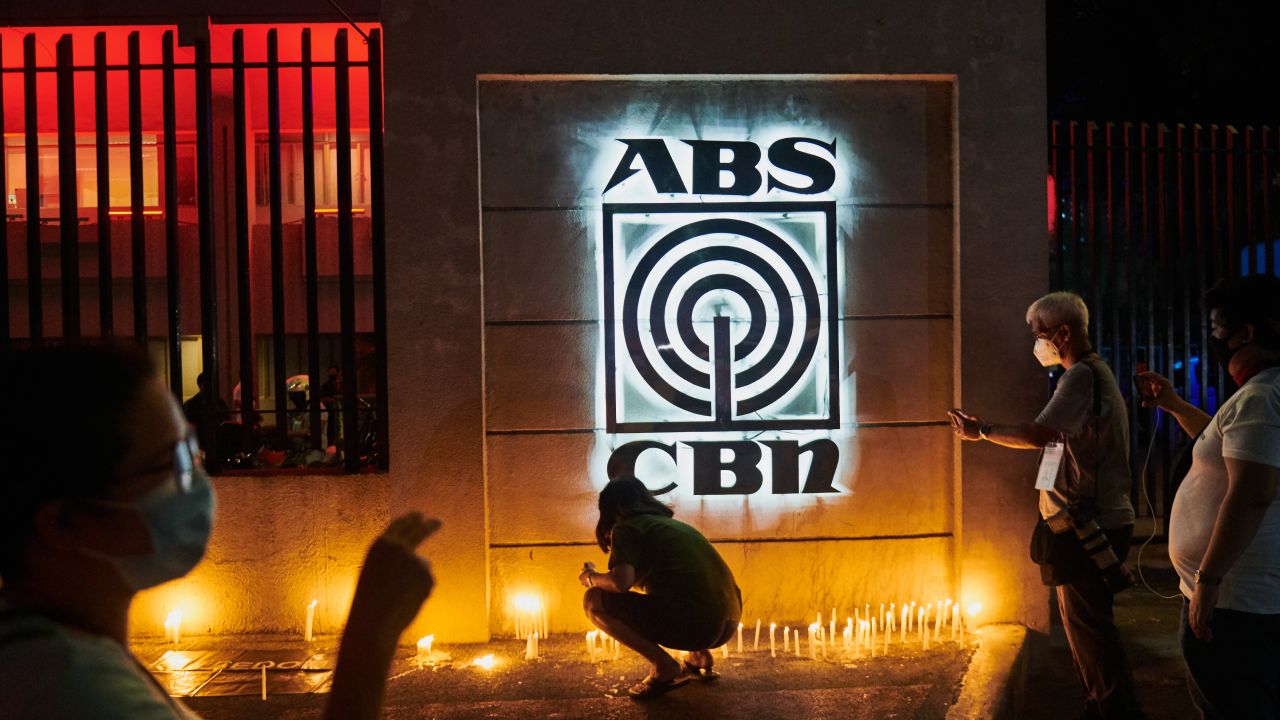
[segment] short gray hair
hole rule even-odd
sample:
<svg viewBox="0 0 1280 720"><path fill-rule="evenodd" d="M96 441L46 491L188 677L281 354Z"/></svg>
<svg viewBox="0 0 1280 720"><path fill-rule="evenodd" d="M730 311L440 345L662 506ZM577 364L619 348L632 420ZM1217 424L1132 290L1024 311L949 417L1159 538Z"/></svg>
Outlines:
<svg viewBox="0 0 1280 720"><path fill-rule="evenodd" d="M1078 331L1088 331L1089 313L1086 303L1079 295L1069 292L1054 292L1041 297L1030 305L1026 314L1026 323L1031 324L1036 318L1045 326L1052 327L1067 325Z"/></svg>

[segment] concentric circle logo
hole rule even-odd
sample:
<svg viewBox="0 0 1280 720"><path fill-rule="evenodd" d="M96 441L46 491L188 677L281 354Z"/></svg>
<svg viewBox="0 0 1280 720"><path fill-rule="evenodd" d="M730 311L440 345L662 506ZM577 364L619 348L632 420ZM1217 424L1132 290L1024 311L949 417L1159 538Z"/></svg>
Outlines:
<svg viewBox="0 0 1280 720"><path fill-rule="evenodd" d="M838 427L836 325L830 307L836 295L833 265L835 253L834 204L821 202L605 204L606 425L611 432L827 428Z"/></svg>

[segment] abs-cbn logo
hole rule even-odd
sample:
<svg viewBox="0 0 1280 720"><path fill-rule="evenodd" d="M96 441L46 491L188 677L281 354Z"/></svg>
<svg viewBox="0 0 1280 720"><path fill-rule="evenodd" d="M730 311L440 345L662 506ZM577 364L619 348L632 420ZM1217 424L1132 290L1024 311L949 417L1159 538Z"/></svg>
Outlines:
<svg viewBox="0 0 1280 720"><path fill-rule="evenodd" d="M838 293L835 202L828 194L836 180L836 142L791 136L772 143L767 151L750 141L620 139L623 152L605 188L602 207L605 424L608 433L755 433L839 429L839 320L834 307ZM762 489L767 471L774 494L835 492L833 484L838 451L831 439L726 440L693 438L672 443L639 440L620 445L610 459L609 475L634 473L637 460L645 451L665 452L677 466L687 457L695 495L752 494ZM799 476L803 456L811 456L803 484ZM684 173L675 157L688 159ZM657 492L674 490L674 482Z"/></svg>

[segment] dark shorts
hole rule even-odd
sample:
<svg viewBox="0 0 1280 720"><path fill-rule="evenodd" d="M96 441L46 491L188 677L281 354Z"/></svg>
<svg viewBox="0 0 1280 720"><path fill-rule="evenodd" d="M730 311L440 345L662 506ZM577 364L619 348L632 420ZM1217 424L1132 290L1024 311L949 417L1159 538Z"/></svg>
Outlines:
<svg viewBox="0 0 1280 720"><path fill-rule="evenodd" d="M602 592L602 603L606 614L623 622L645 638L667 648L690 651L716 648L729 640L736 628L739 618L714 616L685 601L633 592L620 593Z"/></svg>

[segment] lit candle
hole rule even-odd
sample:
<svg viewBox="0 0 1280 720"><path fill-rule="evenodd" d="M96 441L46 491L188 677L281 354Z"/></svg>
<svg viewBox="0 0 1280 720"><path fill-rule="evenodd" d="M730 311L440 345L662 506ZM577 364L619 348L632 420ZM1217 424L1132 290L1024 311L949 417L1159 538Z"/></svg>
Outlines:
<svg viewBox="0 0 1280 720"><path fill-rule="evenodd" d="M784 653L790 652L790 630L788 625L784 629Z"/></svg>
<svg viewBox="0 0 1280 720"><path fill-rule="evenodd" d="M951 626L950 626L951 640L955 641L957 636L958 628L960 621L960 612L959 605L952 605L951 608Z"/></svg>
<svg viewBox="0 0 1280 720"><path fill-rule="evenodd" d="M615 637L613 640L613 659L616 660L620 658L620 644Z"/></svg>
<svg viewBox="0 0 1280 720"><path fill-rule="evenodd" d="M424 659L429 663L431 658L431 651L434 635L428 635L419 639L416 644L417 650L417 658L420 666Z"/></svg>
<svg viewBox="0 0 1280 720"><path fill-rule="evenodd" d="M776 658L776 646L775 642L776 638L776 623L771 622L769 629L769 641L771 658L772 657Z"/></svg>
<svg viewBox="0 0 1280 720"><path fill-rule="evenodd" d="M851 618L847 618L846 625L843 634L843 643L845 651L848 652L852 650L853 640L853 619Z"/></svg>
<svg viewBox="0 0 1280 720"><path fill-rule="evenodd" d="M907 604L904 604L901 610L900 639L901 642L905 642L907 637L909 622L909 608Z"/></svg>
<svg viewBox="0 0 1280 720"><path fill-rule="evenodd" d="M598 634L597 630L586 632L586 637L585 637L590 659L593 663L596 659L596 645L595 641Z"/></svg>
<svg viewBox="0 0 1280 720"><path fill-rule="evenodd" d="M922 607L917 610L916 622L918 634L918 638L924 635L923 630L926 613L926 609Z"/></svg>
<svg viewBox="0 0 1280 720"><path fill-rule="evenodd" d="M801 657L802 653L800 637L800 628L797 628L793 634L793 646L795 657Z"/></svg>
<svg viewBox="0 0 1280 720"><path fill-rule="evenodd" d="M304 637L305 642L312 642L313 636L313 626L315 609L318 603L318 599L313 599L307 606L306 611Z"/></svg>
<svg viewBox="0 0 1280 720"><path fill-rule="evenodd" d="M743 651L743 632L744 626L741 622L738 624L737 635L737 646L736 648L737 652L741 654Z"/></svg>
<svg viewBox="0 0 1280 720"><path fill-rule="evenodd" d="M180 626L183 614L182 609L174 609L168 615L164 624L166 640L176 644L180 642L181 638L180 631Z"/></svg>
<svg viewBox="0 0 1280 720"><path fill-rule="evenodd" d="M896 621L895 616L895 603L890 603L887 616L886 617L888 625L887 624L887 629L890 633L896 629L895 625Z"/></svg>
<svg viewBox="0 0 1280 720"><path fill-rule="evenodd" d="M526 641L526 651L525 656L526 660L532 660L536 659L536 647L537 631L528 634Z"/></svg>
<svg viewBox="0 0 1280 720"><path fill-rule="evenodd" d="M729 656L729 647L727 642L721 646L721 655L722 659L727 659Z"/></svg>
<svg viewBox="0 0 1280 720"><path fill-rule="evenodd" d="M759 651L759 645L761 626L761 620L757 619L755 626L755 630L753 646L753 651Z"/></svg>
<svg viewBox="0 0 1280 720"><path fill-rule="evenodd" d="M945 621L946 613L942 601L939 601L935 612L935 620L933 634L933 641L938 642L940 639L940 630Z"/></svg>
<svg viewBox="0 0 1280 720"><path fill-rule="evenodd" d="M883 632L884 640L884 645L883 652L888 655L890 642L892 635L892 628L881 628L885 631ZM890 614L890 626L892 623L892 614Z"/></svg>
<svg viewBox="0 0 1280 720"><path fill-rule="evenodd" d="M871 655L874 659L876 655L877 639L877 626L880 620L876 619L872 619L870 623L870 641Z"/></svg>
<svg viewBox="0 0 1280 720"><path fill-rule="evenodd" d="M809 626L807 632L807 636L809 648L809 653L810 659L817 660L817 636L821 625L816 623Z"/></svg>

